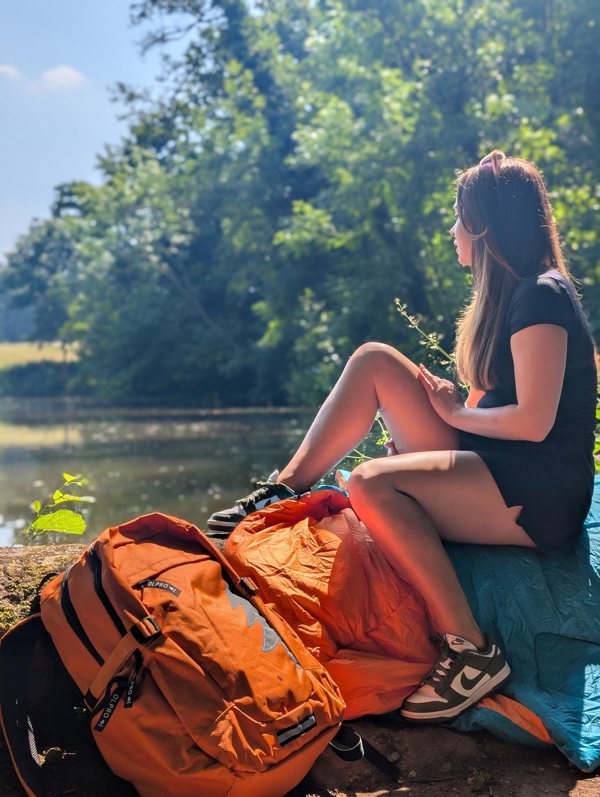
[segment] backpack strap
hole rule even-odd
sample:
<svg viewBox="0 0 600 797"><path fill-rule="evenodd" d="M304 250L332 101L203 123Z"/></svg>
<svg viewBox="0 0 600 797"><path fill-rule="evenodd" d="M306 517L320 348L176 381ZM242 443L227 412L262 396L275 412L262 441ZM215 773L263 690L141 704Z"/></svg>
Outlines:
<svg viewBox="0 0 600 797"><path fill-rule="evenodd" d="M397 783L401 774L399 767L387 758L348 724L342 723L338 732L328 744L340 758L346 761L355 761L364 758L379 769L385 775Z"/></svg>
<svg viewBox="0 0 600 797"><path fill-rule="evenodd" d="M38 754L32 723L29 715L27 695L33 649L37 642L48 635L43 625L39 614L33 614L17 624L0 639L0 722L11 758L17 775L28 797L42 797L46 794L41 773L41 761Z"/></svg>
<svg viewBox="0 0 600 797"><path fill-rule="evenodd" d="M98 671L84 698L84 702L91 711L95 709L108 688L113 681L115 675L124 662L143 646L151 643L162 637L162 632L157 622L153 616L147 615L133 625L121 638L114 648L112 652Z"/></svg>

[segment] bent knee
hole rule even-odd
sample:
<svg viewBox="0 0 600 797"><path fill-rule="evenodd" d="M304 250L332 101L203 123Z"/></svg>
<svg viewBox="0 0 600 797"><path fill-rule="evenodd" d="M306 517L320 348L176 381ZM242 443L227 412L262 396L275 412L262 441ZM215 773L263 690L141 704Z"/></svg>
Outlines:
<svg viewBox="0 0 600 797"><path fill-rule="evenodd" d="M372 460L357 466L351 474L347 487L350 503L357 515L368 527L372 535L381 536L389 526L380 527L378 522L385 515L398 521L394 526L396 534L405 534L410 530L406 523L410 524L414 518L415 504L419 505L415 498L411 495L409 486L404 484L403 471L391 475L388 471L378 468L378 460Z"/></svg>
<svg viewBox="0 0 600 797"><path fill-rule="evenodd" d="M424 468L422 464L422 457L420 453L414 455L409 453L394 456L394 468L390 467L388 457L377 458L363 462L353 470L348 481L347 488L351 503L366 501L372 502L380 499L388 493L403 494L416 500L418 495L431 481L431 467ZM423 456L428 457L428 451Z"/></svg>
<svg viewBox="0 0 600 797"><path fill-rule="evenodd" d="M369 479L368 470L365 466L371 463L362 463L353 470L348 480L346 489L347 489L349 500L352 507L360 518L363 514L363 509L369 502L369 498L373 501L373 491L369 489Z"/></svg>
<svg viewBox="0 0 600 797"><path fill-rule="evenodd" d="M365 502L376 500L377 494L384 488L384 477L378 467L378 460L369 460L358 465L352 472L348 481L347 488L350 501L353 506L361 505Z"/></svg>
<svg viewBox="0 0 600 797"><path fill-rule="evenodd" d="M348 364L352 370L362 373L363 378L371 379L377 384L380 401L385 403L398 400L399 392L406 386L406 376L411 384L418 381L418 368L413 362L399 351L389 344L378 342L367 342L358 347L349 359ZM423 393L421 399L426 399L429 408L429 402L424 391L420 386L419 390Z"/></svg>
<svg viewBox="0 0 600 797"><path fill-rule="evenodd" d="M392 346L383 342L369 341L359 346L351 355L350 360L361 361L366 359L373 360L380 360L384 361L395 360L402 356L400 352Z"/></svg>

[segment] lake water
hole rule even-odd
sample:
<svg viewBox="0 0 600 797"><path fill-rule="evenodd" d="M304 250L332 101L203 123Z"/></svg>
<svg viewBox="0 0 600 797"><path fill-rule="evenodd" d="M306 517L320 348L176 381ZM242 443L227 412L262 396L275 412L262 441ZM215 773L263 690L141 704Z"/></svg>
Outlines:
<svg viewBox="0 0 600 797"><path fill-rule="evenodd" d="M266 478L273 469L282 465L299 443L311 419L310 413L274 410L207 411L203 410L139 410L99 409L75 402L14 401L0 399L0 546L24 543L22 531L32 520L31 502L36 499L45 504L51 494L62 485L62 473L81 474L89 480L87 492L95 497L95 503L85 508L87 527L85 541L92 539L103 529L149 511L159 511L176 515L206 529L206 518L216 509L231 505L235 499L251 490L256 479ZM40 535L39 542L74 542L82 538L69 535Z"/></svg>

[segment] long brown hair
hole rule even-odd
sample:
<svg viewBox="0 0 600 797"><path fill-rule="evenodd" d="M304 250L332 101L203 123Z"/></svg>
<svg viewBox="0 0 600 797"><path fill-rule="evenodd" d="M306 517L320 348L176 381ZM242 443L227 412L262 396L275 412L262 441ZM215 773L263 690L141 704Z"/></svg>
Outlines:
<svg viewBox="0 0 600 797"><path fill-rule="evenodd" d="M558 234L546 188L539 172L531 163L523 159L505 156L503 152L495 150L462 174L457 179L456 207L459 218L472 241L471 260L473 279L473 296L458 320L455 352L458 376L463 381L483 390L492 389L496 384L495 361L498 342L510 298L519 282L554 268L570 279L560 246Z"/></svg>

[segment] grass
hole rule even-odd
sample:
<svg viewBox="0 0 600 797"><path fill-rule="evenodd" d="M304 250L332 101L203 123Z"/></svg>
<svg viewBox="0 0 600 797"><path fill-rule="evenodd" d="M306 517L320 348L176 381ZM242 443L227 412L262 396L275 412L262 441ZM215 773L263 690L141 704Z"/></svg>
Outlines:
<svg viewBox="0 0 600 797"><path fill-rule="evenodd" d="M63 349L62 344L58 342L47 342L43 343L29 342L0 342L0 370L5 370L16 366L45 361L53 362L76 361L78 357L72 348Z"/></svg>

